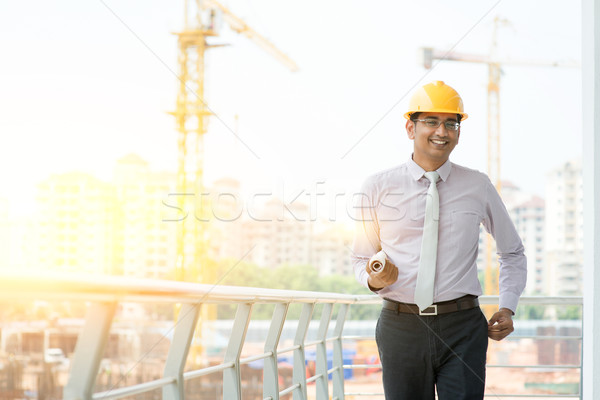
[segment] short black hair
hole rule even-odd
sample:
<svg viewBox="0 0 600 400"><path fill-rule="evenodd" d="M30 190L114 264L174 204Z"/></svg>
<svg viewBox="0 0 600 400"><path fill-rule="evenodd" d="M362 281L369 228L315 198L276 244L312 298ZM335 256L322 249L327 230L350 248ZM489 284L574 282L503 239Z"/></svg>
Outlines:
<svg viewBox="0 0 600 400"><path fill-rule="evenodd" d="M414 122L416 121L421 113L422 112L415 112L411 114L410 113L409 119ZM457 122L460 123L462 118L462 115L460 114L456 114L457 116Z"/></svg>
<svg viewBox="0 0 600 400"><path fill-rule="evenodd" d="M421 113L422 112L416 112L411 114L410 115L410 120L414 122L416 121Z"/></svg>

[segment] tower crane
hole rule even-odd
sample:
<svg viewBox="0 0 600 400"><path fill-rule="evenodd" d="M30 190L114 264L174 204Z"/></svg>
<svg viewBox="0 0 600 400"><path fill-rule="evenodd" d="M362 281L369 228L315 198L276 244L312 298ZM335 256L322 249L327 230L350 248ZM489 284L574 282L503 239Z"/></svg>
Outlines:
<svg viewBox="0 0 600 400"><path fill-rule="evenodd" d="M224 45L209 43L209 38L219 36L219 23L221 19L229 24L232 30L245 36L279 61L292 71L299 69L294 62L267 39L254 30L240 18L235 15L227 8L215 0L185 0L184 15L184 29L177 33L178 42L179 86L175 110L171 114L175 117L178 136L178 168L177 173L178 205L180 210L185 210L186 198L194 198L194 215L189 215L179 224L177 236L177 255L175 273L177 280L211 283L215 281L214 271L207 266L207 233L201 222L194 217L202 213L201 194L203 190L204 160L204 136L207 131L208 118L212 114L207 104L204 93L205 83L205 54L207 49Z"/></svg>
<svg viewBox="0 0 600 400"><path fill-rule="evenodd" d="M577 67L575 63L557 62L515 61L497 59L497 35L499 27L508 25L508 21L499 17L495 17L492 34L491 52L487 55L462 53L450 51L444 51L432 48L421 48L423 65L427 69L431 69L435 60L444 61L454 61L484 64L488 66L487 103L487 112L488 116L487 127L487 174L499 193L501 193L501 168L500 147L501 141L500 118L500 84L503 65L541 66L564 67ZM485 243L486 255L485 260L484 293L488 295L497 294L497 278L494 274L494 246L491 236L487 233Z"/></svg>

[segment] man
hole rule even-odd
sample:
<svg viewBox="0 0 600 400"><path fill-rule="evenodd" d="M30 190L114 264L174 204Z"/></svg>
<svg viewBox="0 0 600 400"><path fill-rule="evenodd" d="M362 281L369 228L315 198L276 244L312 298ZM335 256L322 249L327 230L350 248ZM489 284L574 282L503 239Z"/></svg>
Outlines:
<svg viewBox="0 0 600 400"><path fill-rule="evenodd" d="M360 222L354 244L353 264L357 280L383 298L383 307L376 329L376 338L383 370L383 382L386 399L434 400L436 389L439 400L484 399L485 367L488 339L501 340L514 331L512 319L526 280L526 260L522 243L497 192L486 175L450 162L449 156L459 141L461 122L467 118L461 97L454 89L439 80L422 87L415 92L405 115L408 138L414 142L413 156L404 164L371 176L363 186L358 207ZM500 263L499 282L499 309L487 322L479 307L477 297L482 294L476 266L480 223L495 238ZM386 257L384 270L377 272L370 266L369 259L382 250Z"/></svg>

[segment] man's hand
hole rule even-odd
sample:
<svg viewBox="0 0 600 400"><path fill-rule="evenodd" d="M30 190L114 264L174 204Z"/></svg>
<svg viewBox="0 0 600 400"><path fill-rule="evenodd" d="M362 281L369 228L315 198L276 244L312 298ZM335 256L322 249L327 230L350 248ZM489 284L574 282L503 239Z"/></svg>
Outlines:
<svg viewBox="0 0 600 400"><path fill-rule="evenodd" d="M488 323L488 337L494 340L499 341L503 339L507 336L514 331L512 316L513 315L512 311L506 308L502 308L492 316Z"/></svg>
<svg viewBox="0 0 600 400"><path fill-rule="evenodd" d="M371 290L376 291L383 289L385 287L395 283L398 277L398 268L392 263L387 258L384 269L378 273L375 273L367 262L366 270L369 275L368 279L368 283Z"/></svg>

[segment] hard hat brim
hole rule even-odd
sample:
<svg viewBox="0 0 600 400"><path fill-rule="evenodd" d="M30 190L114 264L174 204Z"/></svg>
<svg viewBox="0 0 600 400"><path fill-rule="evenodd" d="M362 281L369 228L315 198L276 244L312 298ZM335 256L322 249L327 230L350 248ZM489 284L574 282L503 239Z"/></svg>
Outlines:
<svg viewBox="0 0 600 400"><path fill-rule="evenodd" d="M416 112L448 113L461 115L462 119L467 119L468 115L464 111L464 106L461 98L457 91L442 81L434 81L419 88L415 91L410 100L408 110L404 115L405 119L410 119L410 115Z"/></svg>
<svg viewBox="0 0 600 400"><path fill-rule="evenodd" d="M419 112L423 113L427 112L432 113L442 113L457 114L461 115L461 121L465 120L469 117L467 113L456 112L455 110L417 110L415 111L409 111L404 114L404 118L408 120L412 114Z"/></svg>

